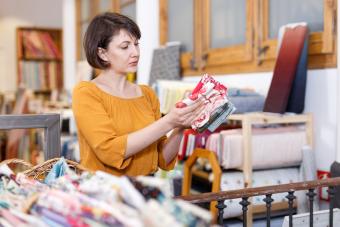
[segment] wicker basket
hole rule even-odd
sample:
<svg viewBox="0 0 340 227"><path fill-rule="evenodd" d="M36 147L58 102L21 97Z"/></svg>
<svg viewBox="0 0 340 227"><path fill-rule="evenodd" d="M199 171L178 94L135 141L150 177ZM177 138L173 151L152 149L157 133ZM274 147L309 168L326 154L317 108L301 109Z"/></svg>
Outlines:
<svg viewBox="0 0 340 227"><path fill-rule="evenodd" d="M34 179L38 179L41 180L45 178L52 168L53 166L60 158L56 158L48 160L41 164L39 164L23 172L25 175ZM77 174L80 174L87 169L80 164L76 162L69 160L65 159L66 162L70 168L74 170Z"/></svg>
<svg viewBox="0 0 340 227"><path fill-rule="evenodd" d="M3 164L12 165L16 165L18 164L26 168L27 170L21 172L23 173L27 176L32 178L35 179L43 180L47 175L49 173L53 166L60 158L55 158L46 161L43 163L39 164L35 166L23 160L19 159L8 159L1 162L0 161L0 165ZM65 160L69 167L73 170L78 174L81 174L82 172L88 170L80 164L76 162L69 160L65 159Z"/></svg>
<svg viewBox="0 0 340 227"><path fill-rule="evenodd" d="M5 164L11 167L12 171L13 170L17 168L14 168L19 166L22 171L22 166L25 169L29 169L33 168L33 165L21 159L18 159L14 158L12 159L7 159L0 162L0 165Z"/></svg>

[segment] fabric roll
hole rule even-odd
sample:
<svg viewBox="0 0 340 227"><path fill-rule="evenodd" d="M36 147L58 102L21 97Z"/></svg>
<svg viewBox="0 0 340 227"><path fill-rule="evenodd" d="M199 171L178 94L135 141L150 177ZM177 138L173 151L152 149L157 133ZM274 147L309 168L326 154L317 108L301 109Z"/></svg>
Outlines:
<svg viewBox="0 0 340 227"><path fill-rule="evenodd" d="M277 59L275 66L272 80L265 103L263 111L265 112L282 113L286 112L289 97L293 86L293 82L295 78L298 66L300 60L300 56L304 45L305 38L307 34L307 26L298 25L293 27L287 27L283 36L282 42Z"/></svg>
<svg viewBox="0 0 340 227"><path fill-rule="evenodd" d="M308 46L309 34L308 29L307 27L307 32L305 36L303 49L300 58L291 91L288 101L286 112L301 113L303 112L304 108L305 99L305 95L307 79L307 74L308 52Z"/></svg>
<svg viewBox="0 0 340 227"><path fill-rule="evenodd" d="M314 152L310 146L307 145L302 147L302 162L300 166L300 181L310 181L317 180L317 170ZM309 191L305 190L307 191L297 191L296 193L298 209L297 208L298 213L304 213L309 211L309 202L302 198L306 198L306 193ZM318 211L319 209L319 195L318 195L314 198L313 205L314 211Z"/></svg>
<svg viewBox="0 0 340 227"><path fill-rule="evenodd" d="M305 131L295 127L280 127L278 128L263 128L253 129L252 142L251 140L252 154L252 163L253 169L264 169L296 166L300 165L302 158L301 148L306 144L306 136ZM243 138L241 129L233 129L233 130L220 131L222 138L220 162L223 168L226 169L241 168L243 165Z"/></svg>

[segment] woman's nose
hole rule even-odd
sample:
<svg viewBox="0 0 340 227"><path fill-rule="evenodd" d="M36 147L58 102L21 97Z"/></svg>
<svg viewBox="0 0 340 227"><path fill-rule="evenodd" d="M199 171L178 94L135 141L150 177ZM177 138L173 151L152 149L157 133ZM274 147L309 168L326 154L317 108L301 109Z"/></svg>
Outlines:
<svg viewBox="0 0 340 227"><path fill-rule="evenodd" d="M134 45L133 44L132 51L131 55L134 57L138 57L140 53L139 46L137 45L138 46Z"/></svg>

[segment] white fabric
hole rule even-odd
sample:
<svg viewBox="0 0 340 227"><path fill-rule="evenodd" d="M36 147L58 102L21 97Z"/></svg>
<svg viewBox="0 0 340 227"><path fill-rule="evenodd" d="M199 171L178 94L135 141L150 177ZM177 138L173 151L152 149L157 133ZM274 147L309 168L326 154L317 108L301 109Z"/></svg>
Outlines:
<svg viewBox="0 0 340 227"><path fill-rule="evenodd" d="M252 154L253 169L264 169L294 166L300 165L302 158L302 154L301 150L304 145L306 145L306 135L305 131L294 127L287 127L283 128L253 129L251 148ZM221 139L220 148L222 150L216 150L216 147L210 146L214 143L207 143L207 149L216 152L222 167L225 169L241 168L243 164L243 138L241 129L234 130L228 130L220 132L220 141Z"/></svg>

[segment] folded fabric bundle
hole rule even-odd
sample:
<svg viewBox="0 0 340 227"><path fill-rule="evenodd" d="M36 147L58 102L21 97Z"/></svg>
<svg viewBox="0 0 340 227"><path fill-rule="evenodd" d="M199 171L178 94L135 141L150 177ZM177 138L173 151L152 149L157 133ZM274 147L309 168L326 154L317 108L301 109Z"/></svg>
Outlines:
<svg viewBox="0 0 340 227"><path fill-rule="evenodd" d="M205 107L201 114L197 117L192 125L193 129L199 132L202 132L207 129L212 132L220 125L225 121L228 116L236 110L233 104L228 100L227 89L226 87L217 81L209 74L205 74L201 79L192 92L188 96L188 97L177 103L176 106L178 108L182 108L189 105L193 104L201 98L205 99L204 103Z"/></svg>

